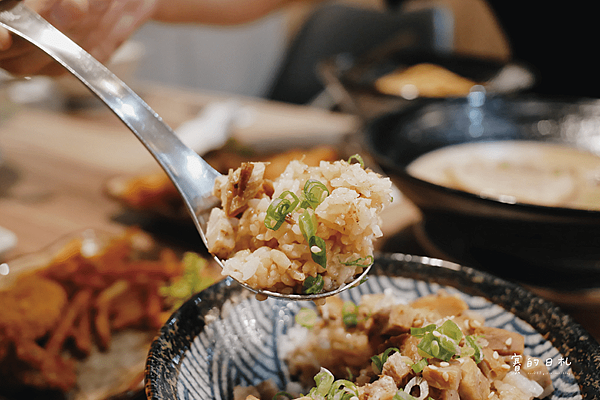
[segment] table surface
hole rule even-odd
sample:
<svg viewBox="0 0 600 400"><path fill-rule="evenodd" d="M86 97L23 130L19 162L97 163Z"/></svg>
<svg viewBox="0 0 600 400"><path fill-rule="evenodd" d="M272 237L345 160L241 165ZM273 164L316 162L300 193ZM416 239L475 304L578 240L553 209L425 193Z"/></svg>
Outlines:
<svg viewBox="0 0 600 400"><path fill-rule="evenodd" d="M16 234L18 241L15 247L3 256L2 262L26 253L38 251L62 237L90 228L117 233L121 232L128 226L142 221L127 218L118 204L106 196L103 188L107 180L120 175L131 175L157 168L157 164L133 134L107 109L101 105L93 105L76 110L70 110L47 104L14 104L6 101L5 93L0 96L0 225ZM360 128L359 120L353 116L314 108L272 102L259 99L238 97L235 101L252 109L253 117L249 123L233 128L232 136L253 142L272 137L284 137L290 140L337 139ZM208 104L233 100L230 96L218 93L201 93L144 83L134 88L159 115L173 128L195 117ZM384 215L384 235L403 233L402 247L395 249L402 252L428 251L417 245L411 233L411 227L418 223L420 216L418 210L401 196ZM579 304L575 301L565 307L575 318L598 339L600 334L600 302L596 300ZM170 227L147 225L149 230L168 236ZM189 241L198 244L200 239L191 229Z"/></svg>

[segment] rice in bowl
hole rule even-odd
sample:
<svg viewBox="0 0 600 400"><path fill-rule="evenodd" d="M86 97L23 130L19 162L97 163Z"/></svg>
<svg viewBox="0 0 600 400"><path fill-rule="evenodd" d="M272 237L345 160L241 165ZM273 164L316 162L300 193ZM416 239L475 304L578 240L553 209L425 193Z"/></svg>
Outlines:
<svg viewBox="0 0 600 400"><path fill-rule="evenodd" d="M284 172L272 182L264 178L265 163L246 163L215 181L214 194L221 199L222 207L213 209L208 222L207 234L208 250L225 261L223 273L258 290L267 290L280 293L316 293L332 291L349 282L373 262L373 241L382 235L380 213L391 201L391 181L357 163L346 161L322 162L315 168L296 160L289 163Z"/></svg>

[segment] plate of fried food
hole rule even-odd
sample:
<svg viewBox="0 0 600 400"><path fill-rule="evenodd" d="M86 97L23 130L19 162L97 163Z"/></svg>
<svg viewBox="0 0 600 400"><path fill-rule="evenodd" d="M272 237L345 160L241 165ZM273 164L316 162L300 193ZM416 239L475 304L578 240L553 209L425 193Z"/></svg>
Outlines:
<svg viewBox="0 0 600 400"><path fill-rule="evenodd" d="M196 295L173 314L152 345L146 367L146 393L149 399L232 399L236 400L277 399L331 400L340 399L438 400L443 399L492 400L545 398L552 399L594 399L600 391L599 345L587 332L555 306L519 286L486 273L441 260L396 253L378 255L367 281L318 305L311 302L292 302L271 298L260 302L228 278Z"/></svg>
<svg viewBox="0 0 600 400"><path fill-rule="evenodd" d="M137 228L130 228L123 233L116 235L90 229L61 239L47 248L5 263L0 280L0 396L7 399L37 398L78 399L104 399L125 393L140 392L143 386L143 368L150 343L171 312L192 295L220 279L220 269L197 253L176 254L173 250L158 245L154 240Z"/></svg>
<svg viewBox="0 0 600 400"><path fill-rule="evenodd" d="M104 191L107 196L120 204L124 210L152 218L166 218L170 221L191 222L190 218L179 193L164 171L156 167L155 170L131 176L116 176L106 182L104 186ZM267 153L259 151L256 147L235 139L231 139L222 147L208 152L202 156L211 166L223 174L227 174L230 169L237 169L244 162L251 162L260 161L268 164L264 174L267 179L272 179L280 175L291 160L303 160L307 165L316 166L322 161L334 161L339 158L340 152L334 145L328 144L316 145L307 149L301 146L288 148L278 152L271 151Z"/></svg>
<svg viewBox="0 0 600 400"><path fill-rule="evenodd" d="M528 68L518 63L509 64L494 60L454 54L450 55L436 55L419 52L403 51L393 51L391 52L365 56L340 74L340 79L346 86L364 90L369 90L381 95L399 97L409 100L420 98L441 98L464 97L478 85L492 92L501 93L514 92L531 86L535 80Z"/></svg>
<svg viewBox="0 0 600 400"><path fill-rule="evenodd" d="M501 94L518 93L532 87L535 81L535 76L527 65L517 62L506 63L501 61L458 54L436 54L415 50L404 50L388 49L384 47L354 60L348 60L342 55L324 61L321 66L320 73L327 87L340 103L342 109L361 115L365 122L380 115L440 99L463 98L473 91Z"/></svg>

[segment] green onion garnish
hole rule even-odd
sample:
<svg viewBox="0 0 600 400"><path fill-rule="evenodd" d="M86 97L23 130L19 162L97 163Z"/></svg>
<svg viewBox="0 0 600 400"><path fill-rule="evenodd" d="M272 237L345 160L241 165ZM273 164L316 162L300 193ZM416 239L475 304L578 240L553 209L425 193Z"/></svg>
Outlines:
<svg viewBox="0 0 600 400"><path fill-rule="evenodd" d="M410 331L411 335L417 337L421 337L425 335L426 333L433 332L434 329L435 331L436 326L435 324L431 324L421 328L417 328L411 327Z"/></svg>
<svg viewBox="0 0 600 400"><path fill-rule="evenodd" d="M392 347L387 349L380 355L378 355L371 357L371 360L377 370L376 371L377 373L381 373L382 371L383 366L389 357L389 355L393 352L400 352L399 348Z"/></svg>
<svg viewBox="0 0 600 400"><path fill-rule="evenodd" d="M313 213L306 209L300 216L298 220L300 230L308 244L310 237L315 236L316 232L316 218Z"/></svg>
<svg viewBox="0 0 600 400"><path fill-rule="evenodd" d="M365 268L366 268L373 264L375 258L371 255L368 256L363 258L359 258L353 261L341 262L341 264L348 266L359 266Z"/></svg>
<svg viewBox="0 0 600 400"><path fill-rule="evenodd" d="M288 214L292 212L295 209L299 202L298 197L293 193L289 191L285 191L277 198L272 201L267 210L267 215L265 218L264 223L267 228L272 230L276 230L280 228ZM287 198L289 195L292 199L292 202Z"/></svg>
<svg viewBox="0 0 600 400"><path fill-rule="evenodd" d="M288 399L291 400L295 398L296 397L287 392L283 391L279 391L273 396L272 400L278 400L283 397Z"/></svg>
<svg viewBox="0 0 600 400"><path fill-rule="evenodd" d="M311 328L314 327L318 319L317 312L313 309L307 308L303 308L296 314L295 319L296 323L307 328Z"/></svg>
<svg viewBox="0 0 600 400"><path fill-rule="evenodd" d="M323 289L324 285L324 281L322 275L317 275L316 277L308 276L305 280L303 286L303 292L306 294L316 294L320 293Z"/></svg>
<svg viewBox="0 0 600 400"><path fill-rule="evenodd" d="M348 400L354 397L358 398L359 394L357 386L352 382L348 380L342 379L338 379L332 384L327 397L328 400Z"/></svg>
<svg viewBox="0 0 600 400"><path fill-rule="evenodd" d="M342 308L342 320L344 324L347 328L355 327L358 323L358 306L354 302L350 301L344 301Z"/></svg>
<svg viewBox="0 0 600 400"><path fill-rule="evenodd" d="M482 361L483 357L482 349L476 341L476 337L475 337L471 335L467 335L469 336L465 336L466 341L469 346L474 350L473 357L476 363L478 363Z"/></svg>
<svg viewBox="0 0 600 400"><path fill-rule="evenodd" d="M347 162L350 164L354 160L355 160L360 163L361 167L364 168L365 166L364 162L362 158L359 154L355 154L351 156L350 156Z"/></svg>
<svg viewBox="0 0 600 400"><path fill-rule="evenodd" d="M306 209L300 216L298 221L300 229L309 246L312 259L325 269L327 267L326 246L324 239L316 236L316 224L317 226L316 218L313 212Z"/></svg>
<svg viewBox="0 0 600 400"><path fill-rule="evenodd" d="M321 238L317 236L313 236L309 238L309 246L311 253L312 259L317 263L324 268L328 267L327 266L326 251L326 246L325 241Z"/></svg>
<svg viewBox="0 0 600 400"><path fill-rule="evenodd" d="M403 390L404 389L399 389L393 397L392 400L417 400L417 399L408 393Z"/></svg>
<svg viewBox="0 0 600 400"><path fill-rule="evenodd" d="M411 365L412 370L416 373L418 373L422 372L424 368L428 365L428 361L426 358L422 358L421 360Z"/></svg>
<svg viewBox="0 0 600 400"><path fill-rule="evenodd" d="M324 368L322 366L320 371L314 378L317 387L312 388L309 393L310 398L311 397L325 399L332 386L334 381L334 377L332 373ZM314 397L314 395L318 396L319 397Z"/></svg>
<svg viewBox="0 0 600 400"><path fill-rule="evenodd" d="M456 323L451 320L446 320L437 330L442 334L447 336L457 342L457 344L461 340L463 336L462 332Z"/></svg>
<svg viewBox="0 0 600 400"><path fill-rule="evenodd" d="M307 180L303 189L303 200L301 204L301 208L315 208L329 195L329 191L325 185L319 181L312 179Z"/></svg>

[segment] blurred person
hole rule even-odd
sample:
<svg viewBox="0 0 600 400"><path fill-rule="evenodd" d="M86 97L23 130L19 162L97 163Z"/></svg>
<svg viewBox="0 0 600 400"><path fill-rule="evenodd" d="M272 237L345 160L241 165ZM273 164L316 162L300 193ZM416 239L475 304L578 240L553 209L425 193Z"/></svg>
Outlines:
<svg viewBox="0 0 600 400"><path fill-rule="evenodd" d="M260 18L296 0L24 0L24 3L73 40L101 62L105 62L122 43L126 40L142 25L149 20L178 24L193 23L219 25L232 25L246 23ZM0 68L16 76L41 75L59 75L66 71L48 56L24 40L0 28Z"/></svg>

